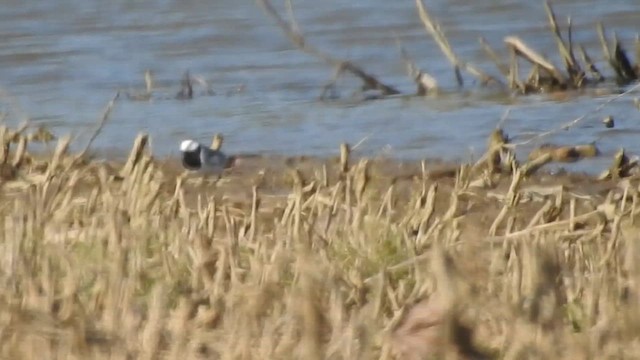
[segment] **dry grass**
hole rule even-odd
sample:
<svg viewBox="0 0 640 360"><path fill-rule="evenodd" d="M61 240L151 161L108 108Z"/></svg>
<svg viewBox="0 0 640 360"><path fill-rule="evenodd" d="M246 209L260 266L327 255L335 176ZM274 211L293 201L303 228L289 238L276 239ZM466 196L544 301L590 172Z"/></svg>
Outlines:
<svg viewBox="0 0 640 360"><path fill-rule="evenodd" d="M36 158L27 151L3 151L0 259L0 357L15 359L286 359L457 358L552 359L640 358L640 259L636 178L602 181L580 178L525 177L516 166L514 174L494 174L491 181L478 181L482 175L463 165L452 179L448 171L423 171L418 163L406 166L377 160L310 161L296 160L280 166L249 165L259 160L244 159L217 185L200 185L182 176L173 163L155 160L144 148L147 138L140 138L127 165L84 161L66 152L69 138L61 138L54 156ZM3 139L25 138L4 128Z"/></svg>

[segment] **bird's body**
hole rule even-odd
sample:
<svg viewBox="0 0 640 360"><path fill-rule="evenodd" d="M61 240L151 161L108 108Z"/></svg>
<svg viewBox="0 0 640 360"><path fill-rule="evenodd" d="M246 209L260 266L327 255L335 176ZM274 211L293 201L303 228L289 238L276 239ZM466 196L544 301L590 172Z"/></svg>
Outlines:
<svg viewBox="0 0 640 360"><path fill-rule="evenodd" d="M180 149L182 153L182 165L188 170L197 171L206 174L214 174L218 175L231 165L233 159L229 157L220 150L214 150L206 147L193 140L184 140L181 144Z"/></svg>

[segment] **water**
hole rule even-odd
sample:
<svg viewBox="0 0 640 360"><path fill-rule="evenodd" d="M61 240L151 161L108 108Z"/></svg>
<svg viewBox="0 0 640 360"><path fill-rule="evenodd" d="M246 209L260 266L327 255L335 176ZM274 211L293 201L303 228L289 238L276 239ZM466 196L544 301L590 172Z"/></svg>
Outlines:
<svg viewBox="0 0 640 360"><path fill-rule="evenodd" d="M465 89L457 93L450 65L421 25L413 1L362 0L358 1L293 0L295 15L309 43L335 56L351 59L384 81L409 94L414 91L394 42L397 36L419 65L436 77L446 94L435 97L399 97L377 101L349 101L349 97L359 84L351 80L340 81L341 101L318 102L322 87L332 76L333 68L294 48L254 1L219 0L206 2L191 0L32 1L4 0L0 12L0 89L0 110L7 112L6 121L14 125L28 117L35 123L47 125L60 134L71 132L79 136L77 143L84 144L109 99L117 90L134 92L144 90L143 73L147 68L154 72L158 94L152 101L132 101L123 97L117 104L109 122L94 145L98 150L127 150L138 132L149 132L153 139L153 152L163 157L176 154L179 140L188 136L207 142L216 131L224 134L226 151L245 153L305 154L336 155L340 142L361 143L357 149L361 154L413 159L425 158L464 159L482 154L487 136L508 107L512 110L504 126L509 135L524 138L529 134L548 130L590 112L609 97L594 91L557 96L507 97L477 86L473 78L465 74ZM515 34L560 65L555 43L549 34L542 2L522 0L433 0L425 4L441 24L457 54L495 76L499 74L479 48L477 38L482 35L503 54L502 38ZM574 128L544 139L545 143L576 144L596 141L604 156L577 164L574 169L595 172L608 165L612 154L622 145L630 154L640 153L640 113L633 105L634 94L607 106L601 113L591 114ZM603 21L611 36L614 30L632 56L640 15L640 3L635 0L598 1L594 0L566 0L552 2L560 22L572 15L575 42L583 44L606 75L612 72L603 61L595 30L595 22ZM196 87L196 97L188 102L170 98L178 91L184 70L208 80L216 95L204 95L202 87ZM616 119L616 129L605 129L600 120L610 114ZM524 155L530 147L519 150Z"/></svg>

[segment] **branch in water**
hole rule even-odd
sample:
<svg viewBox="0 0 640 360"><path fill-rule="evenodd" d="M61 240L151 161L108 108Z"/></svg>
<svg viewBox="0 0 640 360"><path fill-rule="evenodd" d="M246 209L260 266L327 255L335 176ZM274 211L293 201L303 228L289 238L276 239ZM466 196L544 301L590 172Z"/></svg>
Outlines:
<svg viewBox="0 0 640 360"><path fill-rule="evenodd" d="M463 80L459 70L462 69L479 79L483 85L490 83L495 83L503 86L503 83L494 77L487 74L469 63L461 61L453 51L447 39L437 23L431 19L422 1L423 0L416 0L416 4L420 18L427 31L429 32L437 43L444 54L453 65L459 87L463 85Z"/></svg>
<svg viewBox="0 0 640 360"><path fill-rule="evenodd" d="M359 66L350 61L342 59L336 58L307 43L303 35L298 29L297 23L292 19L290 23L284 20L271 4L269 0L256 0L257 2L270 17L274 19L276 23L297 49L318 58L336 68L336 77L346 71L359 78L364 82L363 90L380 90L384 96L400 94L400 91L393 87L380 82L376 77L366 72ZM293 17L290 3L288 7L290 17ZM325 88L325 90L335 83L335 78Z"/></svg>

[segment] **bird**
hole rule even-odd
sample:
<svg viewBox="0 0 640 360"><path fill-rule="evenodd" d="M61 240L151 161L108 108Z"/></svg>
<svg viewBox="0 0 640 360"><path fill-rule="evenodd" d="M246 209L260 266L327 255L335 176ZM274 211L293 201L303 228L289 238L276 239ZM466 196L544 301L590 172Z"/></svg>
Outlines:
<svg viewBox="0 0 640 360"><path fill-rule="evenodd" d="M196 141L191 139L181 141L180 150L182 153L182 164L185 169L198 172L203 174L220 175L226 169L232 166L234 161L234 157L229 157L218 148L214 149L208 148L204 146Z"/></svg>

